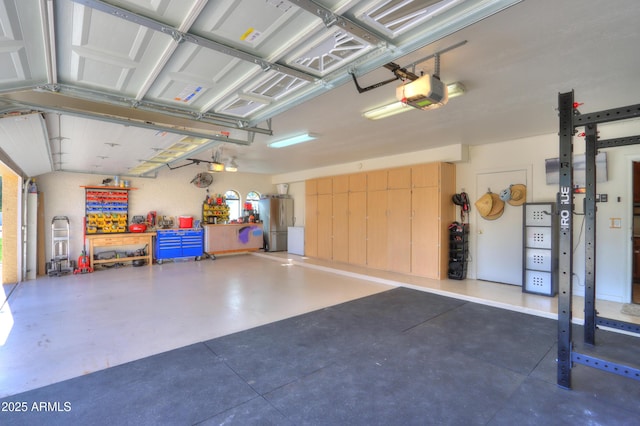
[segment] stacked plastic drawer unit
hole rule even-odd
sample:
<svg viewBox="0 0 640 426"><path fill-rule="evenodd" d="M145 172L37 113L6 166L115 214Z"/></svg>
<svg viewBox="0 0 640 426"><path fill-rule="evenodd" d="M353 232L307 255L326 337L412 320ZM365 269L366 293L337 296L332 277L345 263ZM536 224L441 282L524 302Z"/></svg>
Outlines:
<svg viewBox="0 0 640 426"><path fill-rule="evenodd" d="M558 273L558 241L557 218L555 211L555 203L548 203L530 203L524 204L523 215L524 230L523 239L524 244L523 251L523 292L539 294L553 297L558 291L557 277Z"/></svg>
<svg viewBox="0 0 640 426"><path fill-rule="evenodd" d="M127 231L128 217L128 191L111 189L107 190L92 189L86 188L86 230L87 234L104 233L122 233Z"/></svg>

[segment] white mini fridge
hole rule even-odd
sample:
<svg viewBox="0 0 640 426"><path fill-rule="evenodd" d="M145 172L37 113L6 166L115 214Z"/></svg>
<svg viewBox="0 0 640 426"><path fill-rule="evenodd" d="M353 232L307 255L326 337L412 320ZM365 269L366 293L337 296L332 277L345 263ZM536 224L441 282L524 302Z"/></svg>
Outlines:
<svg viewBox="0 0 640 426"><path fill-rule="evenodd" d="M288 253L304 256L304 227L288 227Z"/></svg>

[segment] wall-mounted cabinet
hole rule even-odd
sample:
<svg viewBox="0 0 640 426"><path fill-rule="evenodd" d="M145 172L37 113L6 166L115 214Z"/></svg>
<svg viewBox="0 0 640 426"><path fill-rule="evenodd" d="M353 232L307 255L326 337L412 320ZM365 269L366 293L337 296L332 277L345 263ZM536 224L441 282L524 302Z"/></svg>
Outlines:
<svg viewBox="0 0 640 426"><path fill-rule="evenodd" d="M448 225L455 220L455 210L451 198L455 191L455 165L447 163L432 163L421 165L404 167L309 180L306 185L305 255L335 261L439 279L447 277L448 265Z"/></svg>

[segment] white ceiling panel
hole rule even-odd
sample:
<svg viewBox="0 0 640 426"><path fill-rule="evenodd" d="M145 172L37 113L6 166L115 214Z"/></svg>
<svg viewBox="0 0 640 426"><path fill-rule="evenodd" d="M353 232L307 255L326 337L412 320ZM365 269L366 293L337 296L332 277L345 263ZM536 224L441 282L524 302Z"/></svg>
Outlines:
<svg viewBox="0 0 640 426"><path fill-rule="evenodd" d="M427 21L433 19L461 3L466 0L427 0L417 1L395 0L380 0L375 2L358 16L372 27L394 39L412 29L423 24Z"/></svg>
<svg viewBox="0 0 640 426"><path fill-rule="evenodd" d="M319 76L323 76L332 71L344 66L369 51L372 47L369 43L362 39L338 28L326 32L319 36L307 41L306 45L290 55L286 62L292 65Z"/></svg>
<svg viewBox="0 0 640 426"><path fill-rule="evenodd" d="M47 138L47 133L44 120L41 114L27 114L25 115L17 115L0 118L0 147L23 172L28 176L35 176L52 171L52 158L49 149L49 142Z"/></svg>
<svg viewBox="0 0 640 426"><path fill-rule="evenodd" d="M148 99L155 101L183 105L197 111L206 111L211 105L225 96L235 93L235 87L242 85L244 81L260 71L259 66L192 44L182 44L164 68L147 94Z"/></svg>
<svg viewBox="0 0 640 426"><path fill-rule="evenodd" d="M640 66L635 29L640 13L635 0L618 0L615 4L594 0L274 0L4 0L0 2L0 117L46 116L46 127L31 118L22 123L35 127L30 136L18 125L4 125L7 144L45 132L42 143L33 143L34 159L49 159L48 167L58 170L153 177L168 162L176 166L191 156L210 159L212 147L234 148L241 171L281 173L452 144L477 144L557 131L554 109L557 93L573 89L581 96L597 98L597 106L613 107L640 97L637 75ZM460 82L468 89L463 97L452 99L443 109L427 112L415 110L376 123L362 118L363 111L395 101L395 87L404 83L388 68L394 64L412 73L435 72L435 53L439 53L440 77L445 83ZM317 140L281 151L268 148L270 142L306 132L318 134ZM352 79L371 89L359 94ZM600 101L613 93L619 94L604 106ZM30 161L15 150L22 161Z"/></svg>
<svg viewBox="0 0 640 426"><path fill-rule="evenodd" d="M26 87L32 85L47 83L46 64L46 55L44 45L44 36L43 15L40 2L8 2L2 1L0 5L0 92L12 88Z"/></svg>
<svg viewBox="0 0 640 426"><path fill-rule="evenodd" d="M287 1L266 1L252 2L232 0L209 2L191 29L194 33L209 39L219 40L229 46L274 61L278 59L283 53L309 35L312 30L318 30L320 22L318 18L306 13L296 6Z"/></svg>
<svg viewBox="0 0 640 426"><path fill-rule="evenodd" d="M57 114L51 114L46 117L53 161L54 170L85 171L90 173L127 175L130 169L137 166L141 161L153 156L158 152L184 138L179 134L147 129L102 121Z"/></svg>
<svg viewBox="0 0 640 426"><path fill-rule="evenodd" d="M184 28L184 25L189 26L193 15L197 16L208 0L129 0L112 0L107 3L112 5L155 20L163 22L175 28Z"/></svg>
<svg viewBox="0 0 640 426"><path fill-rule="evenodd" d="M130 98L135 98L153 71L163 51L176 42L170 36L118 18L112 15L78 4L64 1L57 3L57 14L60 18L56 26L56 39L58 47L58 69L59 83L72 85L76 84L96 90L118 93Z"/></svg>

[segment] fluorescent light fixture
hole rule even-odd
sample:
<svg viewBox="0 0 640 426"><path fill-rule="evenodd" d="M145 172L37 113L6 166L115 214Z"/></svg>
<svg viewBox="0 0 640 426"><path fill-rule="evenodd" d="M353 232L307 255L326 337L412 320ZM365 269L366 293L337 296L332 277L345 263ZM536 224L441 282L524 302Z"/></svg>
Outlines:
<svg viewBox="0 0 640 426"><path fill-rule="evenodd" d="M225 170L225 167L223 163L215 162L211 162L213 163L210 163L208 171L211 172L221 172Z"/></svg>
<svg viewBox="0 0 640 426"><path fill-rule="evenodd" d="M317 135L307 133L305 134L299 135L274 142L268 145L269 147L274 148L280 148L296 144L298 144L317 139Z"/></svg>
<svg viewBox="0 0 640 426"><path fill-rule="evenodd" d="M192 137L188 136L180 139L174 142L169 146L155 149L156 153L152 158L143 161L138 165L130 169L128 173L132 175L140 175L148 173L165 166L170 163L202 149L206 146L211 143L210 139ZM159 132L156 136L163 137Z"/></svg>
<svg viewBox="0 0 640 426"><path fill-rule="evenodd" d="M462 83L458 82L455 82L448 85L447 84L448 95L449 99L463 95L465 93L466 89Z"/></svg>
<svg viewBox="0 0 640 426"><path fill-rule="evenodd" d="M400 101L396 101L396 102L372 109L363 113L364 117L371 120L376 120L388 117L402 113L411 110L416 109Z"/></svg>
<svg viewBox="0 0 640 426"><path fill-rule="evenodd" d="M398 101L393 103L372 109L363 113L364 117L371 120L376 120L392 116L397 114L417 109L402 102ZM455 82L447 85L448 95L449 99L460 96L465 93L465 88L463 84L459 82Z"/></svg>
<svg viewBox="0 0 640 426"><path fill-rule="evenodd" d="M235 160L235 158L232 158L227 164L224 169L228 172L237 172L238 168L238 166Z"/></svg>

